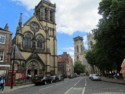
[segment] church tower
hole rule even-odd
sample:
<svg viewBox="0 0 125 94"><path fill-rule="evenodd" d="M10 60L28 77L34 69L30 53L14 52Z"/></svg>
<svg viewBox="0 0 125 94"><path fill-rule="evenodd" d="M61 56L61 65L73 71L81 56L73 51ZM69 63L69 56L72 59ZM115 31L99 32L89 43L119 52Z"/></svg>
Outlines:
<svg viewBox="0 0 125 94"><path fill-rule="evenodd" d="M13 40L13 44L16 44L18 47L22 55L25 59L25 66L26 76L30 74L30 75L34 76L37 75L41 76L48 75L53 75L57 74L57 47L56 30L55 15L56 5L51 3L50 0L42 0L37 4L39 5L35 6L34 13L32 17L22 25L22 18L23 16L21 12L20 16L17 29L16 32L16 34Z"/></svg>
<svg viewBox="0 0 125 94"><path fill-rule="evenodd" d="M84 56L84 48L83 41L83 37L78 36L74 38L74 62L79 61L83 64Z"/></svg>
<svg viewBox="0 0 125 94"><path fill-rule="evenodd" d="M55 4L51 4L49 0L41 0L41 1L35 8L35 14L37 18L41 21L45 21L52 24L55 24L55 6L56 8Z"/></svg>

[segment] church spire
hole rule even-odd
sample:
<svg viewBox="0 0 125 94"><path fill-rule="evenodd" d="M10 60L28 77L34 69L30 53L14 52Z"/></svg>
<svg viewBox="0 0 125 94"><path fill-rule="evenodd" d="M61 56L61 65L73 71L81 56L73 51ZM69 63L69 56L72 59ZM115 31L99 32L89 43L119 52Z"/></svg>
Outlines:
<svg viewBox="0 0 125 94"><path fill-rule="evenodd" d="M18 25L19 25L19 28L22 28L22 13L20 13L20 17Z"/></svg>
<svg viewBox="0 0 125 94"><path fill-rule="evenodd" d="M16 33L21 33L22 29L22 13L20 13L20 16L18 24L16 31Z"/></svg>

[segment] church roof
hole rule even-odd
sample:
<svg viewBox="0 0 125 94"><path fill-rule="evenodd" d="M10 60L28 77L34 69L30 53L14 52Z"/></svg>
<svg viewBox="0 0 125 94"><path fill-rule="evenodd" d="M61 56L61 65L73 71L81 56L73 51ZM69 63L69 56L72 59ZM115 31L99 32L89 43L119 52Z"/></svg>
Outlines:
<svg viewBox="0 0 125 94"><path fill-rule="evenodd" d="M17 46L17 45L14 44L12 47L12 51L11 58L13 60L25 60Z"/></svg>
<svg viewBox="0 0 125 94"><path fill-rule="evenodd" d="M81 40L83 40L83 37L79 36L78 36L74 38L74 41Z"/></svg>
<svg viewBox="0 0 125 94"><path fill-rule="evenodd" d="M4 29L0 27L0 30L4 30L5 31Z"/></svg>

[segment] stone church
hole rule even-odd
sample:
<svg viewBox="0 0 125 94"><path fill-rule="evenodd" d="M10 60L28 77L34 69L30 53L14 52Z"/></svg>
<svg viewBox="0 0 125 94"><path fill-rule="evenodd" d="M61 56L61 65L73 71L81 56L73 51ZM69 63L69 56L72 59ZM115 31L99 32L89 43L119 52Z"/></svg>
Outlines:
<svg viewBox="0 0 125 94"><path fill-rule="evenodd" d="M17 56L17 54L21 54L19 56L25 60L21 61L20 60L20 59L13 61L15 62L14 67L15 70L18 70L18 73L24 72L26 76L29 75L33 76L37 75L42 76L49 75L53 75L57 74L57 47L56 30L55 15L56 5L51 3L49 0L41 0L34 10L35 10L33 16L26 22L22 25L22 14L20 14L19 22L17 27L16 34L13 40L13 45L16 45L18 50L16 52L15 56Z"/></svg>

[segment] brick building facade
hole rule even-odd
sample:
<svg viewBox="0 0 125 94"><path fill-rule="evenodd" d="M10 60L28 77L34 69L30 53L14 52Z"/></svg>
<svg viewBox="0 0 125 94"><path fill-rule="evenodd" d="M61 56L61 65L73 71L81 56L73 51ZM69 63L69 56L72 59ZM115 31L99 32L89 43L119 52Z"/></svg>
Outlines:
<svg viewBox="0 0 125 94"><path fill-rule="evenodd" d="M66 53L68 52L63 52L63 54L62 55L58 55L57 61L58 63L58 74L63 75L66 77L72 77L74 72L73 61L70 55L68 54Z"/></svg>
<svg viewBox="0 0 125 94"><path fill-rule="evenodd" d="M8 25L6 25L4 29L0 28L0 75L5 75L7 71L10 67L10 55L9 55L11 47L12 35L13 34L9 31L8 30Z"/></svg>

